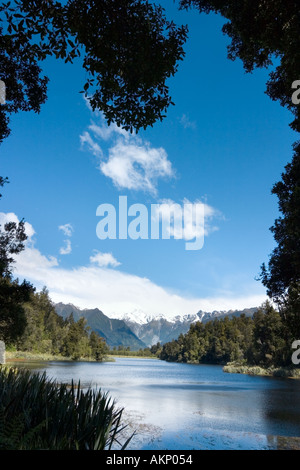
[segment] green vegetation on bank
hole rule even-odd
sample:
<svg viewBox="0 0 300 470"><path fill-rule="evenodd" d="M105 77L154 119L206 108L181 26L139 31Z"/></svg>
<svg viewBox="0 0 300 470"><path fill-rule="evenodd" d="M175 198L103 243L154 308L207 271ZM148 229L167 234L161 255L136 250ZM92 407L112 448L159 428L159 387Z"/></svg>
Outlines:
<svg viewBox="0 0 300 470"><path fill-rule="evenodd" d="M223 368L224 372L233 373L245 374L249 375L268 376L287 378L295 378L300 379L300 369L292 367L276 367L272 366L267 368L265 368L258 366L250 366L244 361L237 361L230 363L226 364Z"/></svg>
<svg viewBox="0 0 300 470"><path fill-rule="evenodd" d="M28 238L25 231L25 224L23 220L19 222L6 222L0 229L0 340L4 341L7 347L14 350L37 354L45 354L66 357L76 360L83 358L91 359L99 361L103 360L109 349L103 339L95 331L90 331L86 324L86 320L82 317L76 322L71 314L68 318L64 319L56 313L45 287L39 294L32 285L25 280L20 284L18 279L13 279L13 265L15 261L15 257L25 249L25 242ZM0 188L9 182L6 178L0 177Z"/></svg>
<svg viewBox="0 0 300 470"><path fill-rule="evenodd" d="M113 448L120 449L126 448L128 440L121 444L119 442L120 433L124 428L121 423L123 409L116 409L115 404L107 394L90 389L84 391L80 388L80 384L59 384L46 378L46 374L39 374L2 366L0 370L0 450L109 450Z"/></svg>
<svg viewBox="0 0 300 470"><path fill-rule="evenodd" d="M156 358L158 350L161 349L160 343L156 344L150 348L148 347L141 349L132 351L130 347L126 347L122 346L114 347L110 350L108 354L114 356L136 357L141 357Z"/></svg>
<svg viewBox="0 0 300 470"><path fill-rule="evenodd" d="M76 322L71 314L68 318L64 319L57 314L49 298L47 290L45 288L39 293L31 293L29 301L23 305L26 325L21 335L7 344L8 350L15 359L18 355L24 358L35 358L42 357L46 360L55 358L77 360L82 359L98 361L102 361L108 353L109 349L105 341L95 332L90 330L86 325L86 320L82 317Z"/></svg>
<svg viewBox="0 0 300 470"><path fill-rule="evenodd" d="M291 311L288 304L280 313L267 301L251 318L244 315L239 317L216 319L204 324L199 322L192 324L189 331L184 335L180 335L177 340L164 344L159 354L160 359L170 361L193 363L206 363L227 365L226 372L244 372L263 374L284 374L289 376L298 374L292 371L298 367L291 362L294 351L292 347L295 331L292 321L287 321L287 316Z"/></svg>

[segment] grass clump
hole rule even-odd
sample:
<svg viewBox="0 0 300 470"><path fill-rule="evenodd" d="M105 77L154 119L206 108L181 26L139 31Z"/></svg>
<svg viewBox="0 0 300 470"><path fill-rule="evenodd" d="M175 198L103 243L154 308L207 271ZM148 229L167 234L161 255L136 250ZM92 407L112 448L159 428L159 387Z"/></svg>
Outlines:
<svg viewBox="0 0 300 470"><path fill-rule="evenodd" d="M125 449L131 437L122 445L119 441L120 432L125 428L121 423L123 409L117 409L113 400L105 393L91 389L84 391L80 388L80 384L59 384L54 381L47 379L45 373L32 373L25 369L16 369L3 366L0 369L0 450L109 450L113 448Z"/></svg>
<svg viewBox="0 0 300 470"><path fill-rule="evenodd" d="M288 378L295 378L300 379L300 368L282 367L275 367L273 366L266 368L258 366L252 366L246 365L246 361L235 361L227 364L223 367L223 372L234 373L262 376L268 376Z"/></svg>

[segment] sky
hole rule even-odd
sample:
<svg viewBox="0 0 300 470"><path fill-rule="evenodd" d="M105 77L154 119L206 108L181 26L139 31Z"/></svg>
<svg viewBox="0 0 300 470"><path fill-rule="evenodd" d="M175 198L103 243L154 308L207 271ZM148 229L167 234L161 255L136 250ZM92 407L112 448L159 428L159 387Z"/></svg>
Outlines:
<svg viewBox="0 0 300 470"><path fill-rule="evenodd" d="M72 303L81 308L98 308L111 318L134 312L138 316L163 314L167 316L195 314L199 311L240 309L260 306L266 298L266 290L258 279L261 263L266 262L275 245L270 229L279 213L276 196L271 194L271 187L280 180L285 165L292 159L292 144L297 138L289 126L292 115L265 94L268 71L258 70L246 75L240 60L233 62L226 57L228 40L221 31L224 20L216 15L200 15L195 11L179 12L173 2L169 2L165 13L178 24L189 24L189 37L185 47L186 58L180 63L177 74L168 81L173 103L165 119L137 135L128 133L113 125L108 127L100 112L92 112L80 91L87 78L79 62L67 65L52 58L43 63L44 74L49 77L48 98L40 113L20 113L11 119L12 134L0 147L0 174L9 178L10 183L5 186L0 204L0 222L25 219L28 238L24 252L17 256L14 271L16 277L29 280L39 290L46 286L53 302ZM192 210L201 207L204 211L201 226L195 227L187 216L185 230L178 239L172 230L169 239L152 239L150 225L156 212L173 204ZM134 239L129 236L121 238L117 227L115 238L100 239L105 203L110 209L109 227L113 227L113 208L118 222L121 213L124 218L122 201L127 203L127 228L136 219L134 210L138 207L148 214L148 237ZM203 242L200 249L187 250L187 241L197 233Z"/></svg>

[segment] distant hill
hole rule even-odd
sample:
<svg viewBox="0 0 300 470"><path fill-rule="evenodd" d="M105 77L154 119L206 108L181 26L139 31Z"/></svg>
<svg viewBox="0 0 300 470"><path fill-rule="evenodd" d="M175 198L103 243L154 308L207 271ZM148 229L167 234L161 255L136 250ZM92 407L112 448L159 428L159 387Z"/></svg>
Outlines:
<svg viewBox="0 0 300 470"><path fill-rule="evenodd" d="M162 314L152 317L141 311L124 314L123 318L116 319L107 317L102 311L97 308L93 309L81 309L71 304L55 303L56 312L64 318L68 317L72 313L76 321L81 317L86 318L88 326L106 340L107 344L111 347L117 347L121 345L127 347L129 346L131 350L137 350L141 348L150 347L159 342L163 344L178 338L179 335L187 333L192 323L199 321L206 323L212 320L243 315L252 316L257 310L257 308L249 308L241 310L236 310L205 312L201 310L196 314L188 315L174 316L172 320Z"/></svg>
<svg viewBox="0 0 300 470"><path fill-rule="evenodd" d="M201 322L206 323L211 320L218 318L220 319L226 317L235 317L240 316L243 314L252 317L253 315L258 309L254 307L255 308L248 308L241 310L218 311L214 311L209 313L205 312L199 311L197 315L201 318Z"/></svg>
<svg viewBox="0 0 300 470"><path fill-rule="evenodd" d="M189 330L191 323L190 321L181 321L171 322L165 319L160 317L149 320L147 323L143 324L136 323L127 319L124 320L130 328L147 346L151 346L160 342L161 344L177 339L180 334L185 334Z"/></svg>
<svg viewBox="0 0 300 470"><path fill-rule="evenodd" d="M131 316L127 314L123 318L125 322L135 334L139 338L148 346L155 345L158 341L162 344L166 343L178 338L179 335L187 333L190 328L191 323L198 321L205 323L211 320L223 318L227 316L230 317L239 316L243 314L247 316L252 316L257 310L257 308L247 308L249 309L238 310L205 312L200 311L195 315L189 315L174 317L173 321L167 320L162 315L152 318L148 318L146 322L141 324L141 323L133 320Z"/></svg>
<svg viewBox="0 0 300 470"><path fill-rule="evenodd" d="M127 347L129 346L131 350L137 350L141 348L145 348L146 344L138 338L130 328L123 320L115 319L111 319L105 315L98 308L92 309L86 309L82 310L71 304L56 303L54 306L57 313L64 318L67 318L72 313L75 321L78 321L82 317L86 318L88 326L106 340L106 343L111 347L117 347L121 345Z"/></svg>

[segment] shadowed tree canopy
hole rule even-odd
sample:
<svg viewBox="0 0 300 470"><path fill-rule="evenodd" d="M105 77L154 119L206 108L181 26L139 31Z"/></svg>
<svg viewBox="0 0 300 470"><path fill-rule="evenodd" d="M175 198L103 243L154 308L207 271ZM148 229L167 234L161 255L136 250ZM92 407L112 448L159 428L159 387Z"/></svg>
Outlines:
<svg viewBox="0 0 300 470"><path fill-rule="evenodd" d="M277 195L279 208L282 216L275 220L275 224L271 227L271 231L277 244L269 259L268 268L264 264L262 265L261 276L262 281L267 290L268 295L276 300L285 299L289 289L298 287L299 293L300 281L300 141L294 147L294 154L292 162L285 167L285 171L282 175L282 180L276 183L272 189L272 193Z"/></svg>
<svg viewBox="0 0 300 470"><path fill-rule="evenodd" d="M23 304L29 300L30 294L34 290L31 284L26 281L20 284L18 280L12 280L12 267L14 260L14 256L22 251L25 247L24 243L27 238L25 231L25 227L24 220L18 223L14 222L9 222L4 224L3 229L0 224L0 339L10 342L22 335L26 326L26 319ZM0 177L0 187L7 183L7 178Z"/></svg>
<svg viewBox="0 0 300 470"><path fill-rule="evenodd" d="M0 78L6 84L6 104L0 107L0 141L9 135L9 113L32 110L38 112L46 99L48 78L42 76L41 61L50 55L70 63L81 55L83 68L87 71L87 80L82 89L90 99L91 107L102 111L108 123L114 122L128 130L138 130L152 125L158 120L162 120L171 101L166 80L175 74L179 62L184 56L183 46L187 36L187 27L177 27L166 19L162 7L151 4L144 0L70 0L62 3L51 0L14 0L0 5Z"/></svg>
<svg viewBox="0 0 300 470"><path fill-rule="evenodd" d="M0 224L0 277L10 277L11 275L12 264L14 261L13 255L20 253L24 248L24 243L27 238L25 231L25 225L23 220L17 224L16 222L9 222L5 223L3 229L2 229ZM0 187L3 187L5 183L9 183L7 178L0 177ZM0 193L0 200L2 196Z"/></svg>
<svg viewBox="0 0 300 470"><path fill-rule="evenodd" d="M231 40L228 49L228 57L233 60L237 58L242 60L246 72L251 72L256 68L268 67L275 64L275 68L270 72L266 93L273 100L277 100L295 115L295 119L290 125L296 131L300 132L300 106L292 102L292 85L296 80L300 80L300 13L298 0L180 0L180 8L194 7L205 13L213 12L219 13L229 21L223 26L223 31Z"/></svg>

